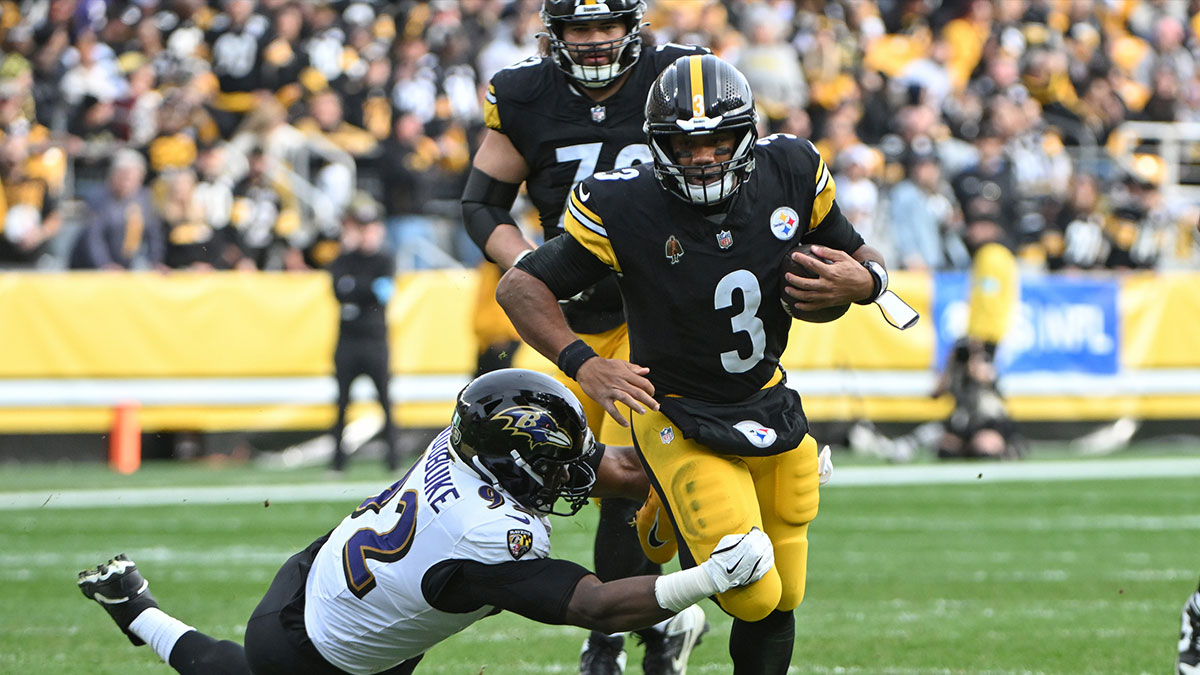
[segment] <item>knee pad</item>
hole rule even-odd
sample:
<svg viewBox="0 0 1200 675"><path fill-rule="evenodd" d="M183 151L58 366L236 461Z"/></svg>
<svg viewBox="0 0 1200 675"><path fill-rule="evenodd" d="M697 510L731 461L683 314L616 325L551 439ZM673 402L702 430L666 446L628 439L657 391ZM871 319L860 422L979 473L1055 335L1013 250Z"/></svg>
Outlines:
<svg viewBox="0 0 1200 675"><path fill-rule="evenodd" d="M756 622L765 618L779 607L783 594L783 587L778 568L774 568L758 581L748 586L731 589L717 596L717 600L722 609L735 618L750 622Z"/></svg>

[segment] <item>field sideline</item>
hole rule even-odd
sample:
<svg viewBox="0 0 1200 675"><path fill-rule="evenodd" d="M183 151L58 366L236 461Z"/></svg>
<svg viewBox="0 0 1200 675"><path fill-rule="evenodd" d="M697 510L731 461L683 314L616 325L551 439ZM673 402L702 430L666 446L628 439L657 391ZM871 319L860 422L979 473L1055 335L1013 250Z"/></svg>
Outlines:
<svg viewBox="0 0 1200 675"><path fill-rule="evenodd" d="M1190 446L1183 452L998 464L926 464L892 467L841 461L823 494L821 514L811 529L808 596L798 613L793 673L1170 673L1183 601L1200 576L1200 458ZM101 610L87 602L74 587L74 572L124 550L140 563L164 609L218 638L239 639L247 617L282 560L336 523L351 508L386 483L373 466L353 465L350 481L331 483L319 471L269 472L249 466L213 468L152 463L132 477L113 476L98 465L6 468L0 480L0 577L9 591L8 611L0 613L0 672L96 675L171 672L145 648L133 649ZM583 632L570 627L544 626L507 614L485 620L430 652L417 673L428 675L573 673ZM726 674L728 619L708 602L703 605L714 628L694 654L690 674ZM595 508L573 519L555 519L555 553L589 564ZM640 673L640 647L631 639L629 673Z"/></svg>

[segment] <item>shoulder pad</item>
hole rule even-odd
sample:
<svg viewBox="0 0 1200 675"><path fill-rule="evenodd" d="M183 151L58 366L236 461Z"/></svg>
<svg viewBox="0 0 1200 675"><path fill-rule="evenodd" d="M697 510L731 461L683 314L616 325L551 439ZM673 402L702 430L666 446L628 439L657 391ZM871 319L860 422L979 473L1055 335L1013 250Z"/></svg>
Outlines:
<svg viewBox="0 0 1200 675"><path fill-rule="evenodd" d="M691 55L701 55L711 53L710 50L704 47L695 45L687 45L669 42L657 46L653 49L652 56L655 62L656 70L661 71L680 58Z"/></svg>
<svg viewBox="0 0 1200 675"><path fill-rule="evenodd" d="M508 100L518 103L525 103L544 95L546 90L551 87L553 66L547 57L533 56L506 67L495 73L491 79L491 89L498 100Z"/></svg>

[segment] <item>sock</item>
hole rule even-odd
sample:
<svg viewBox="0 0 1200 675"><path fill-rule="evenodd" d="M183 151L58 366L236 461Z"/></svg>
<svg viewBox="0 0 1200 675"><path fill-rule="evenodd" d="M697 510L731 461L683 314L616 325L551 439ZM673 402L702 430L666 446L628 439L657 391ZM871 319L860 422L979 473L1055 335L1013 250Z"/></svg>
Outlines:
<svg viewBox="0 0 1200 675"><path fill-rule="evenodd" d="M155 606L144 611L130 623L129 630L147 643L163 661L169 663L171 652L179 638L186 633L196 629L167 614Z"/></svg>

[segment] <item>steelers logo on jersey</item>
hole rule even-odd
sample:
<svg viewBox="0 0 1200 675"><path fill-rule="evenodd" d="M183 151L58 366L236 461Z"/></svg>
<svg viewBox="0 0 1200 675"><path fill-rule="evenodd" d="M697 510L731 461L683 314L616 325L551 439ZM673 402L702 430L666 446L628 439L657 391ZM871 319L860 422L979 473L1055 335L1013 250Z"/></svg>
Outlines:
<svg viewBox="0 0 1200 675"><path fill-rule="evenodd" d="M785 206L775 209L770 218L770 226L772 234L777 238L784 241L790 240L796 232L800 222L798 214L794 209Z"/></svg>

